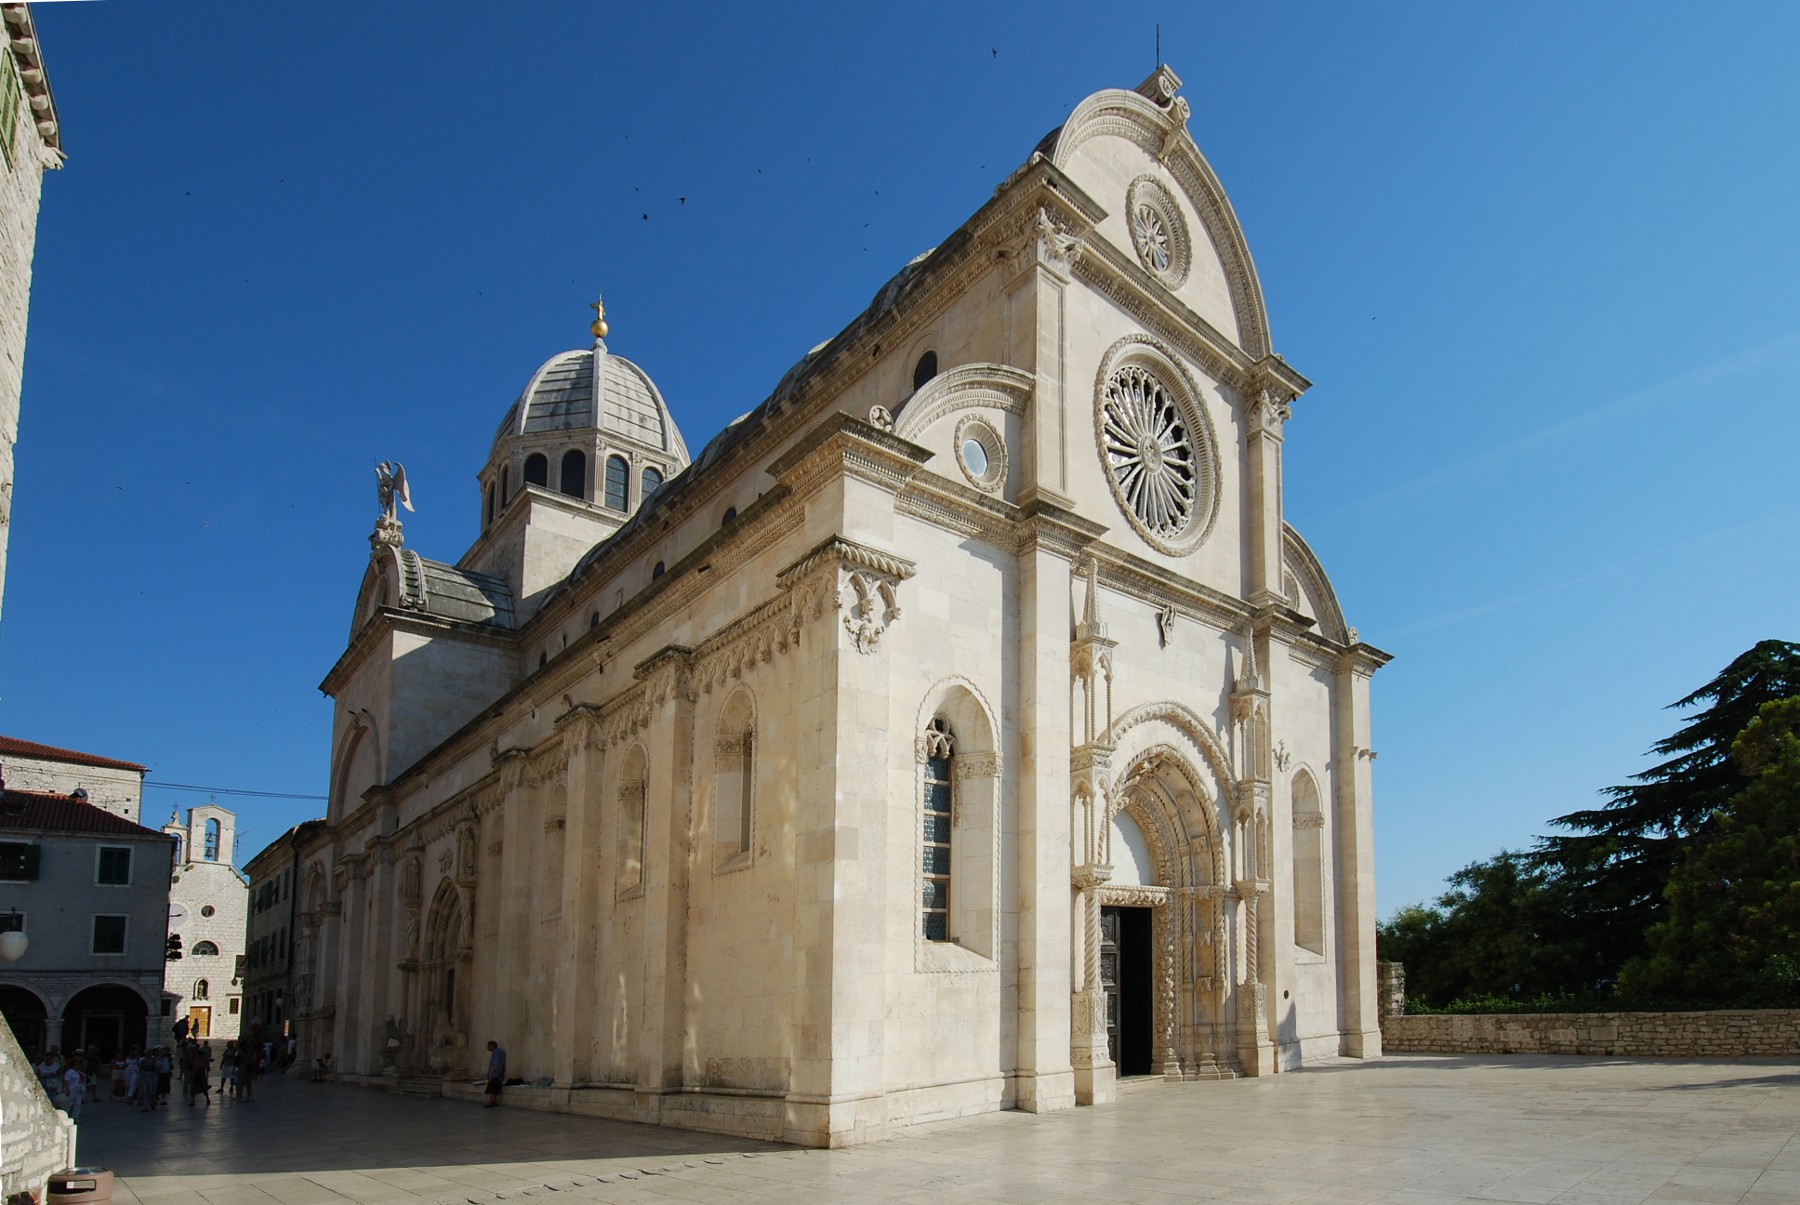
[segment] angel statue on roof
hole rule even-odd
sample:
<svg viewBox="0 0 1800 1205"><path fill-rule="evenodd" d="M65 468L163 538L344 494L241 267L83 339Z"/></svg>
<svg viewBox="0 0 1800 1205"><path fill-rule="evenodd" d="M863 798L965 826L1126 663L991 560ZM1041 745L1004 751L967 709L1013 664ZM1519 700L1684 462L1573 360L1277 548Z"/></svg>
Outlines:
<svg viewBox="0 0 1800 1205"><path fill-rule="evenodd" d="M414 511L403 466L399 462L383 461L376 468L381 517L388 522L397 522L397 504L410 512Z"/></svg>

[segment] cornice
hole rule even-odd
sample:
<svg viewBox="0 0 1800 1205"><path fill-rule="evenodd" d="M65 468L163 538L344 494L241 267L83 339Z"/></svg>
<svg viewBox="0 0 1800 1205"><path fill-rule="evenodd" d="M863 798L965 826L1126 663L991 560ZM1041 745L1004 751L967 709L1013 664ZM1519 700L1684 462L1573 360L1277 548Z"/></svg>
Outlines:
<svg viewBox="0 0 1800 1205"><path fill-rule="evenodd" d="M1022 556L1037 551L1045 551L1072 562L1110 529L1104 525L1093 521L1042 498L1037 498L1025 503L1020 509L1020 517L1015 526L1015 552Z"/></svg>
<svg viewBox="0 0 1800 1205"><path fill-rule="evenodd" d="M1104 239L1094 239L1074 267L1074 275L1133 318L1145 330L1161 338L1189 356L1220 383L1243 395L1250 391L1255 363L1247 353L1172 295L1137 264Z"/></svg>
<svg viewBox="0 0 1800 1205"><path fill-rule="evenodd" d="M7 3L0 6L6 25L11 49L19 68L19 77L32 113L34 125L47 150L41 165L46 168L59 168L64 157L61 149L59 121L39 48L35 26L26 3Z"/></svg>
<svg viewBox="0 0 1800 1205"><path fill-rule="evenodd" d="M923 470L900 491L896 501L896 511L962 537L979 539L1002 548L1011 547L1016 541L1021 512L1019 507L929 470Z"/></svg>

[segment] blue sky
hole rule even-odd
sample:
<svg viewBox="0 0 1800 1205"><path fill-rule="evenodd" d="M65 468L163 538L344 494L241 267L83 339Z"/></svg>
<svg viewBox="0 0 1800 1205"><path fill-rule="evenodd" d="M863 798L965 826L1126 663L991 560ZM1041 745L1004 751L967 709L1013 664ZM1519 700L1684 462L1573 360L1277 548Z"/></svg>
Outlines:
<svg viewBox="0 0 1800 1205"><path fill-rule="evenodd" d="M1663 709L1761 637L1795 638L1795 395L1800 376L1799 8L1566 5L1098 5L692 6L406 3L372 5L37 4L34 8L70 160L44 184L0 659L0 731L149 763L146 817L205 800L158 781L324 794L330 708L316 686L343 646L374 512L373 463L403 459L414 488L407 543L453 560L476 532L475 474L501 414L542 359L583 342L593 290L605 289L614 348L655 376L694 447L765 395L793 361L853 317L897 267L956 228L1085 94L1138 82L1154 67L1154 23L1193 108L1190 129L1231 195L1260 272L1278 351L1318 384L1298 404L1285 449L1287 514L1318 551L1362 637L1397 654L1374 682L1379 908L1434 896L1448 872L1531 836L1646 764L1644 749L1679 722ZM319 805L220 796L239 810L244 858Z"/></svg>

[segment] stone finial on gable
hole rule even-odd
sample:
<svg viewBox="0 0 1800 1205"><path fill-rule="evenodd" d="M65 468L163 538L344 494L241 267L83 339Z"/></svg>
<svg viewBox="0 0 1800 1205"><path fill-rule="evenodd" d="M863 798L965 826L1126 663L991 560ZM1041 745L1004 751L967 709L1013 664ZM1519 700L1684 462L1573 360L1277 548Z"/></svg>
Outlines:
<svg viewBox="0 0 1800 1205"><path fill-rule="evenodd" d="M1166 64L1159 64L1156 70L1134 90L1165 110L1173 104L1182 85L1182 79Z"/></svg>

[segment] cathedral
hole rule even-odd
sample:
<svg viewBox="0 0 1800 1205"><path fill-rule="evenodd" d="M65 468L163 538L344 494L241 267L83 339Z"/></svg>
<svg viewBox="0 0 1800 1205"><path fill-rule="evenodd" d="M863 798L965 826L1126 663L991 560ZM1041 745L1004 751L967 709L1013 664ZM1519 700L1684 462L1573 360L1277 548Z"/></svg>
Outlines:
<svg viewBox="0 0 1800 1205"><path fill-rule="evenodd" d="M307 1061L328 1052L342 1078L468 1094L494 1038L511 1053L506 1103L832 1147L879 1139L903 1125L1000 1109L1039 1111L1110 1101L1126 1076L1186 1082L1276 1073L1322 1057L1377 1055L1369 679L1389 658L1348 627L1325 571L1282 510L1282 442L1307 380L1274 353L1256 270L1224 189L1190 137L1179 78L1165 66L1138 86L1088 96L963 225L888 281L861 315L795 365L764 400L692 453L651 373L609 349L600 307L589 344L548 359L503 415L478 475L479 536L455 561L434 560L403 542L404 472L390 464L346 648L321 685L334 702L329 813L301 868L295 1013Z"/></svg>

